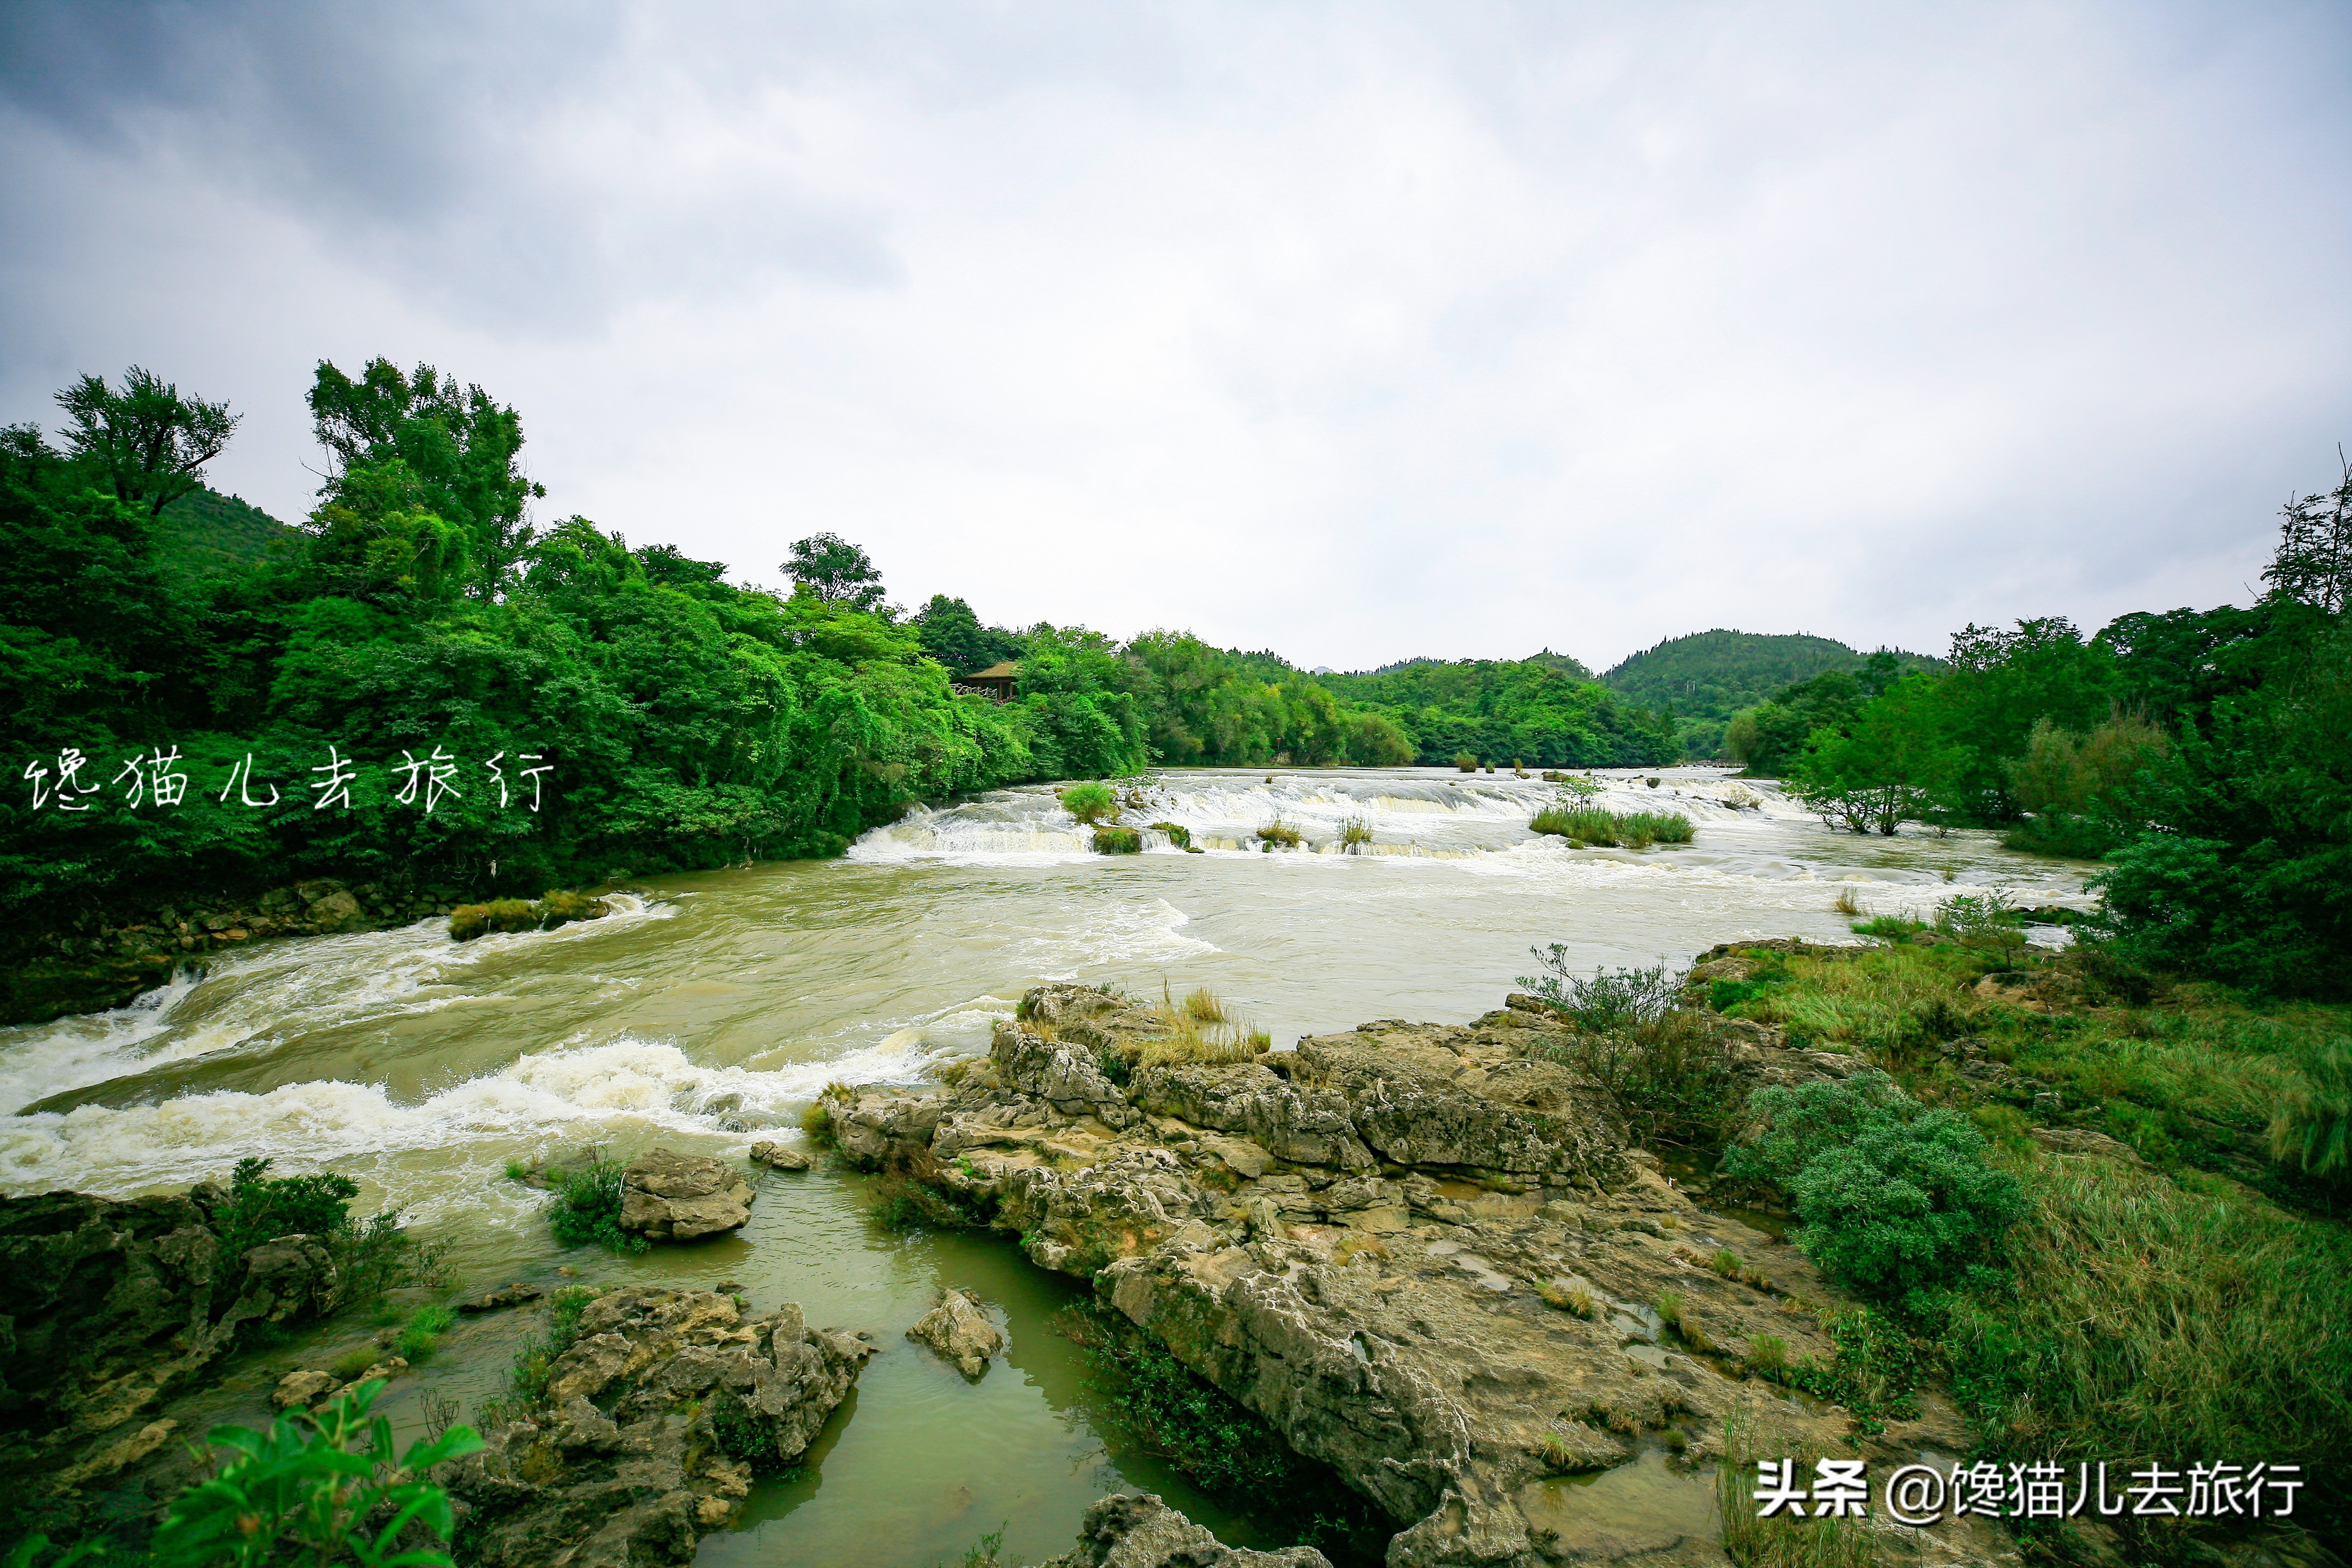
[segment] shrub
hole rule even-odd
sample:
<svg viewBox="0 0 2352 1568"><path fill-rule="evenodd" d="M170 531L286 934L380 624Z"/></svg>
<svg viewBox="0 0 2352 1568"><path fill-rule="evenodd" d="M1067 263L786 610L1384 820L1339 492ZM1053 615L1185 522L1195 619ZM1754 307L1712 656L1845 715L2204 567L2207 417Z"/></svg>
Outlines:
<svg viewBox="0 0 2352 1568"><path fill-rule="evenodd" d="M1303 842L1304 836L1300 831L1277 816L1272 822L1257 830L1255 836L1264 849L1271 849L1278 846L1286 848L1295 848Z"/></svg>
<svg viewBox="0 0 2352 1568"><path fill-rule="evenodd" d="M1466 773L1476 773L1478 766L1478 759L1467 752L1458 752L1454 760L1458 771Z"/></svg>
<svg viewBox="0 0 2352 1568"><path fill-rule="evenodd" d="M1094 827L1091 840L1093 851L1101 854L1139 854L1142 847L1142 837L1138 830L1124 826L1106 825Z"/></svg>
<svg viewBox="0 0 2352 1568"><path fill-rule="evenodd" d="M1960 940L1991 941L2002 944L2022 944L2023 937L2013 922L2014 901L2006 889L1990 889L1980 894L1959 894L1943 900L1937 907L1933 925L1938 931Z"/></svg>
<svg viewBox="0 0 2352 1568"><path fill-rule="evenodd" d="M349 1215L348 1203L359 1191L355 1183L333 1171L283 1178L267 1176L271 1160L247 1156L234 1168L227 1206L218 1216L223 1254L234 1263L251 1248L285 1236L305 1235L320 1238L333 1255L342 1283L342 1301L346 1307L371 1305L390 1289L432 1277L440 1264L442 1247L419 1245L400 1227L398 1211L385 1211L359 1222Z"/></svg>
<svg viewBox="0 0 2352 1568"><path fill-rule="evenodd" d="M1373 826L1368 818L1360 816L1345 818L1339 826L1339 841L1344 851L1353 852L1358 847L1372 842L1374 837Z"/></svg>
<svg viewBox="0 0 2352 1568"><path fill-rule="evenodd" d="M1688 843L1695 834L1689 818L1676 813L1612 813L1598 807L1554 805L1538 812L1529 823L1532 832L1563 837L1576 842L1608 847L1622 846L1641 849L1656 843Z"/></svg>
<svg viewBox="0 0 2352 1568"><path fill-rule="evenodd" d="M598 1245L623 1255L646 1252L649 1245L644 1237L621 1230L617 1223L624 1205L624 1166L617 1163L597 1161L586 1166L562 1173L555 1203L549 1216L556 1237L562 1245Z"/></svg>
<svg viewBox="0 0 2352 1568"><path fill-rule="evenodd" d="M578 1342L578 1323L588 1304L596 1299L600 1292L593 1287L572 1286L557 1292L551 1300L549 1326L544 1337L526 1343L518 1353L509 1373L509 1397L486 1403L481 1415L486 1424L536 1407L544 1401L552 1365Z"/></svg>
<svg viewBox="0 0 2352 1568"><path fill-rule="evenodd" d="M1165 833L1171 842L1181 848L1188 850L1192 847L1192 836L1188 827L1172 822L1161 821L1150 825L1153 829Z"/></svg>
<svg viewBox="0 0 2352 1568"><path fill-rule="evenodd" d="M1071 785L1060 793L1060 804L1083 826L1093 826L1116 817L1118 809L1116 795L1109 786L1102 783L1089 782Z"/></svg>
<svg viewBox="0 0 2352 1568"><path fill-rule="evenodd" d="M415 1527L446 1542L455 1524L446 1491L425 1479L435 1466L482 1447L480 1436L471 1426L452 1426L436 1440L418 1442L396 1458L390 1422L367 1415L383 1384L372 1381L337 1397L320 1413L280 1415L267 1433L235 1425L214 1427L206 1442L234 1456L173 1501L152 1543L156 1568L206 1568L222 1563L251 1568L298 1559L325 1564L348 1555L387 1568L448 1568L452 1560L444 1550L423 1549L394 1552L403 1535Z"/></svg>
<svg viewBox="0 0 2352 1568"><path fill-rule="evenodd" d="M1546 973L1518 976L1518 984L1552 1008L1570 1016L1582 1028L1598 1030L1660 1021L1675 1009L1679 1000L1680 978L1670 974L1664 963L1645 968L1598 969L1589 978L1570 969L1565 943L1529 949Z"/></svg>
<svg viewBox="0 0 2352 1568"><path fill-rule="evenodd" d="M1846 1080L1759 1089L1748 1103L1764 1123L1755 1141L1729 1151L1721 1168L1732 1179L1769 1179L1786 1190L1803 1226L1799 1243L1827 1274L1859 1291L1925 1310L1933 1293L1982 1276L2024 1200L2017 1178L1988 1163L1986 1140L1968 1120L1949 1109L1926 1109L1904 1094L1884 1072L1865 1068Z"/></svg>

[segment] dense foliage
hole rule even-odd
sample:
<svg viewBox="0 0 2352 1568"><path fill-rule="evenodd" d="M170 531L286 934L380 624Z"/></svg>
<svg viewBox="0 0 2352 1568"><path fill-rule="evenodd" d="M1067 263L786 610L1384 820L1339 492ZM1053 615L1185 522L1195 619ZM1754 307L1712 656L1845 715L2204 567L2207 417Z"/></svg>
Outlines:
<svg viewBox="0 0 2352 1568"><path fill-rule="evenodd" d="M964 601L941 595L909 617L885 603L879 575L856 545L822 532L792 546L790 594L728 584L725 565L626 540L576 515L541 528L527 514L545 490L523 473L520 416L476 385L376 359L355 376L321 363L309 401L327 464L318 505L299 531L200 486L200 468L235 429L236 416L137 370L121 392L89 377L64 393L67 450L24 424L0 436L0 536L15 568L0 584L0 674L15 785L0 811L0 907L14 910L73 894L178 895L326 875L521 896L611 873L830 853L916 802L1027 779L1128 775L1158 763L1310 765L1408 762L1414 743L1397 716L1346 699L1272 655L1218 651L1181 632L1155 632L1127 645L1080 627L984 626ZM1020 671L1012 700L957 688L953 679L1011 659Z"/></svg>
<svg viewBox="0 0 2352 1568"><path fill-rule="evenodd" d="M1948 1109L1924 1107L1906 1094L1883 1072L1866 1070L1840 1081L1761 1089L1748 1101L1762 1128L1756 1138L1733 1149L1721 1167L1727 1177L1769 1179L1788 1193L1803 1226L1800 1244L1831 1278L1867 1296L1916 1304L1921 1295L1961 1285L1987 1265L2023 1202L2016 1177L1988 1163L1986 1140L1964 1117Z"/></svg>
<svg viewBox="0 0 2352 1568"><path fill-rule="evenodd" d="M1738 711L1762 703L1771 693L1835 671L1852 675L1866 666L1865 657L1839 641L1806 635L1769 635L1717 629L1666 639L1620 662L1599 678L1608 687L1635 703L1670 714L1685 756L1722 756L1727 722ZM1937 661L1910 653L1880 650L1900 670L1934 667Z"/></svg>
<svg viewBox="0 0 2352 1568"><path fill-rule="evenodd" d="M1419 660L1384 673L1325 676L1320 680L1339 700L1364 704L1391 717L1412 744L1413 759L1424 765L1445 765L1464 754L1492 764L1517 762L1530 768L1661 765L1675 761L1681 752L1667 716L1628 705L1558 658L1542 657L1523 661L1467 660L1450 663Z"/></svg>
<svg viewBox="0 0 2352 1568"><path fill-rule="evenodd" d="M1786 688L1730 721L1727 742L1754 773L1780 775L1832 826L1892 836L1906 823L2000 827L2012 848L2109 860L2099 880L2126 957L2284 993L2352 995L2352 468L2335 491L2289 505L2261 601L2252 607L2126 615L2089 637L2062 616L2023 620L2008 629L1970 626L1955 636L1947 669L1903 675L1885 656Z"/></svg>

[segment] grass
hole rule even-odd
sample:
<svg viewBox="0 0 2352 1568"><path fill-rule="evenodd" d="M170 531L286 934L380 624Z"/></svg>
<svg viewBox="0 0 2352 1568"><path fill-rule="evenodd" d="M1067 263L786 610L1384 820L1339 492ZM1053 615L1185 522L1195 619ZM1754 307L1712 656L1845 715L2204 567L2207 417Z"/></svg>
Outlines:
<svg viewBox="0 0 2352 1568"><path fill-rule="evenodd" d="M1752 1493L1759 1458L1797 1458L1801 1466L1811 1458L1780 1434L1760 1434L1759 1418L1751 1408L1739 1405L1726 1415L1723 1429L1724 1450L1716 1479L1717 1500L1725 1552L1738 1568L1871 1568L1878 1560L1871 1530L1855 1521L1843 1518L1798 1520L1782 1513L1759 1519Z"/></svg>
<svg viewBox="0 0 2352 1568"><path fill-rule="evenodd" d="M827 1084L817 1099L803 1110L800 1119L802 1129L814 1148L830 1149L837 1147L837 1137L833 1125L829 1104L837 1095L847 1099L853 1091L836 1080Z"/></svg>
<svg viewBox="0 0 2352 1568"><path fill-rule="evenodd" d="M511 1421L543 1404L552 1365L577 1342L579 1318L601 1292L593 1287L572 1286L557 1292L550 1300L549 1326L544 1335L527 1342L518 1353L509 1373L508 1393L485 1401L478 1410L477 1425L484 1428Z"/></svg>
<svg viewBox="0 0 2352 1568"><path fill-rule="evenodd" d="M550 1211L551 1225L558 1240L566 1246L596 1245L621 1254L643 1253L650 1247L644 1237L621 1230L617 1223L624 1205L623 1179L625 1167L618 1163L597 1161L588 1165L561 1173L556 1202Z"/></svg>
<svg viewBox="0 0 2352 1568"><path fill-rule="evenodd" d="M1095 826L1114 819L1119 810L1116 795L1108 785L1095 781L1070 785L1060 793L1059 802L1081 826Z"/></svg>
<svg viewBox="0 0 2352 1568"><path fill-rule="evenodd" d="M1371 843L1374 837L1374 829L1369 818L1359 816L1345 818L1339 826L1339 841L1344 852L1352 852L1361 846Z"/></svg>
<svg viewBox="0 0 2352 1568"><path fill-rule="evenodd" d="M395 1352L414 1364L428 1357L437 1349L439 1337L456 1322L456 1313L446 1305L429 1304L416 1309L403 1327L395 1345Z"/></svg>
<svg viewBox="0 0 2352 1568"><path fill-rule="evenodd" d="M1457 753L1454 761L1458 771L1465 773L1473 773L1477 771L1479 764L1478 759L1466 752Z"/></svg>
<svg viewBox="0 0 2352 1568"><path fill-rule="evenodd" d="M362 1345L344 1352L331 1363L327 1370L339 1380L348 1382L376 1363L381 1358L377 1348L372 1345Z"/></svg>
<svg viewBox="0 0 2352 1568"><path fill-rule="evenodd" d="M1548 1281L1538 1288L1538 1295L1548 1305L1579 1318L1591 1321L1599 1317L1600 1302L1590 1291L1581 1288L1569 1286L1558 1281Z"/></svg>
<svg viewBox="0 0 2352 1568"><path fill-rule="evenodd" d="M1834 911L1848 918L1860 917L1867 912L1859 900L1853 889L1842 887L1832 905Z"/></svg>
<svg viewBox="0 0 2352 1568"><path fill-rule="evenodd" d="M1271 850L1276 847L1296 848L1304 841L1304 836L1297 828L1286 823L1277 816L1273 821L1257 830L1255 836L1258 840L1263 850Z"/></svg>
<svg viewBox="0 0 2352 1568"><path fill-rule="evenodd" d="M1245 1062L1271 1048L1271 1036L1235 1016L1207 987L1200 987L1177 1003L1170 1000L1163 989L1163 1001L1149 1014L1165 1032L1133 1041L1120 1060L1122 1068L1172 1063L1219 1065Z"/></svg>
<svg viewBox="0 0 2352 1568"><path fill-rule="evenodd" d="M1106 825L1094 827L1090 844L1094 851L1100 854L1138 854L1142 848L1142 837L1136 828L1122 826Z"/></svg>
<svg viewBox="0 0 2352 1568"><path fill-rule="evenodd" d="M1656 843L1679 844L1691 842L1695 832L1689 818L1676 813L1613 813L1599 807L1554 805L1543 808L1531 818L1530 829L1537 834L1560 836L1574 844L1608 847L1648 848Z"/></svg>
<svg viewBox="0 0 2352 1568"><path fill-rule="evenodd" d="M1188 850L1192 848L1192 836L1189 828L1182 825L1167 821L1160 821L1149 825L1155 830L1164 833L1179 848Z"/></svg>

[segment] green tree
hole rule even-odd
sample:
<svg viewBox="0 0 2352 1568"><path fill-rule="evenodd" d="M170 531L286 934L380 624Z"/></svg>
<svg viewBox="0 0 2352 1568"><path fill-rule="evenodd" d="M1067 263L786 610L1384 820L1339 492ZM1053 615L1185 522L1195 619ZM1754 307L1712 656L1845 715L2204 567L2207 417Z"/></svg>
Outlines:
<svg viewBox="0 0 2352 1568"><path fill-rule="evenodd" d="M202 468L224 449L242 417L230 413L226 404L182 397L174 385L135 364L126 372L122 391L114 392L101 376L86 374L55 396L70 423L61 434L68 454L102 472L118 500L129 507L143 507L152 519L172 502L199 488Z"/></svg>
<svg viewBox="0 0 2352 1568"><path fill-rule="evenodd" d="M863 549L828 531L794 542L782 568L801 588L826 603L863 611L877 610L885 596L879 573Z"/></svg>

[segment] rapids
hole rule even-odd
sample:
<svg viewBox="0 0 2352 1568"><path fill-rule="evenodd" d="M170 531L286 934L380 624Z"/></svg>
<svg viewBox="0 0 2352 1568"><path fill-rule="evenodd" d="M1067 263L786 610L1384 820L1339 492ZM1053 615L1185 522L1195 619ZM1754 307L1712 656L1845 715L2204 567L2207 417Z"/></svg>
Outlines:
<svg viewBox="0 0 2352 1568"><path fill-rule="evenodd" d="M740 1158L755 1136L798 1140L798 1113L826 1082L920 1083L949 1059L979 1052L1028 984L1069 977L1178 995L1203 984L1280 1043L1382 1016L1459 1020L1494 1006L1530 967L1530 943L1561 942L1579 966L1679 961L1719 941L1772 934L1851 942L1842 892L1874 912L1921 913L1950 892L2001 886L2023 903L2084 904L2080 868L2008 854L1982 833L1865 838L1832 832L1774 791L1700 768L1596 774L1608 809L1682 811L1696 823L1695 843L1642 852L1572 848L1526 826L1560 790L1538 779L1420 770L1173 771L1156 775L1125 821L1179 823L1205 853L1185 854L1156 829L1139 856L1100 857L1042 785L918 812L861 838L843 859L630 879L604 921L453 944L443 923L268 944L225 956L118 1011L0 1031L0 1188L129 1194L221 1175L247 1153L270 1154L281 1173L331 1165L363 1184L363 1206L403 1206L421 1231L448 1240L457 1276L477 1288L574 1268L588 1278L743 1282L759 1308L798 1299L814 1322L872 1330L885 1346L800 1479L761 1483L740 1529L705 1543L701 1562L934 1563L1008 1520L1006 1556L1029 1561L1066 1550L1085 1503L1113 1489L1146 1487L1239 1544L1259 1542L1255 1521L1203 1497L1163 1464L1098 1430L1070 1347L1045 1327L1072 1290L986 1237L896 1236L875 1224L859 1178L763 1176L752 1224L735 1239L628 1260L555 1247L540 1214L544 1196L502 1177L507 1163L595 1146L624 1155L656 1142ZM899 1337L944 1282L973 1286L1011 1327L1012 1357L973 1387ZM409 1379L473 1403L498 1390L502 1359L448 1352ZM1278 816L1306 836L1299 850L1259 853L1249 836ZM1373 841L1344 853L1339 825L1365 821Z"/></svg>

